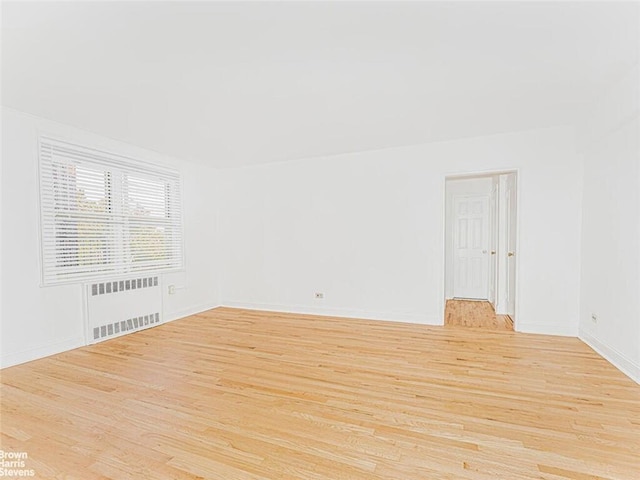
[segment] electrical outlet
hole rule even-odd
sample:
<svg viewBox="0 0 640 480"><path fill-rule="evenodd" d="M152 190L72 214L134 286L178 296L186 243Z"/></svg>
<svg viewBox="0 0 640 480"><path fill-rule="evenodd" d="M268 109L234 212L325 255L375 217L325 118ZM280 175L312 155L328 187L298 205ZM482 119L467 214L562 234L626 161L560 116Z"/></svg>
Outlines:
<svg viewBox="0 0 640 480"><path fill-rule="evenodd" d="M172 295L176 293L176 289L175 285L169 285L168 288L168 292L171 296Z"/></svg>
<svg viewBox="0 0 640 480"><path fill-rule="evenodd" d="M316 292L315 294L315 298L318 299L323 299L324 297L324 293L320 292Z"/></svg>
<svg viewBox="0 0 640 480"><path fill-rule="evenodd" d="M598 322L598 318L596 314L594 313L591 314L591 319L593 323L597 323Z"/></svg>

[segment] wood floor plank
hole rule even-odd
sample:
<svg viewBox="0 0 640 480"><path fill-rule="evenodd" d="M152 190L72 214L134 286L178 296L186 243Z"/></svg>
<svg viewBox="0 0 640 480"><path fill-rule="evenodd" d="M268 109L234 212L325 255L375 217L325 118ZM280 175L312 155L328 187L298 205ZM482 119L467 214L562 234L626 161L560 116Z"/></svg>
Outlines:
<svg viewBox="0 0 640 480"><path fill-rule="evenodd" d="M336 479L577 480L585 479L640 480L640 387L577 339L514 333L510 331L453 328L219 308L137 333L0 371L0 439L2 451L28 452L27 467L36 470L38 478L119 479Z"/></svg>

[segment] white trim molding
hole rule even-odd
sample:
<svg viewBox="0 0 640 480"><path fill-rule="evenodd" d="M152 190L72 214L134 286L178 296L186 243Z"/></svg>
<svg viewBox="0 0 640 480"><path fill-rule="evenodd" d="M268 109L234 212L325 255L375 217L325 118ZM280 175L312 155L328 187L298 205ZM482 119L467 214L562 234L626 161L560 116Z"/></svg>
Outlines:
<svg viewBox="0 0 640 480"><path fill-rule="evenodd" d="M634 381L640 385L640 365L627 357L615 349L603 343L583 330L581 328L578 338L584 342L601 356Z"/></svg>
<svg viewBox="0 0 640 480"><path fill-rule="evenodd" d="M520 322L515 324L515 331L521 333L551 335L571 337L577 337L577 332L573 325L558 325L552 324L524 323Z"/></svg>
<svg viewBox="0 0 640 480"><path fill-rule="evenodd" d="M407 313L387 312L383 312L355 309L348 309L294 305L259 303L232 301L225 301L221 306L244 309L288 313L337 317L384 321L440 326L444 324L444 318L429 317L425 315Z"/></svg>
<svg viewBox="0 0 640 480"><path fill-rule="evenodd" d="M223 306L217 303L207 303L171 312L166 312L164 315L164 323L165 323L177 320L193 315L217 308Z"/></svg>
<svg viewBox="0 0 640 480"><path fill-rule="evenodd" d="M85 341L83 337L79 336L60 342L47 344L36 347L2 355L0 368L6 368L46 357L81 347L85 346Z"/></svg>

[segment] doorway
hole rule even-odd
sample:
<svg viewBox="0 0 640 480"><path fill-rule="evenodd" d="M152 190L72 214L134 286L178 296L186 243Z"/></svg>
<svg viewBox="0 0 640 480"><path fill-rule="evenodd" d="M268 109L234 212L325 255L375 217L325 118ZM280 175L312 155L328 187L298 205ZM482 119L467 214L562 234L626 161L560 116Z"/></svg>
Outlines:
<svg viewBox="0 0 640 480"><path fill-rule="evenodd" d="M496 329L513 330L516 317L516 272L517 260L516 253L517 231L517 173L512 171L485 174L447 177L445 181L446 202L445 221L445 325L463 325Z"/></svg>

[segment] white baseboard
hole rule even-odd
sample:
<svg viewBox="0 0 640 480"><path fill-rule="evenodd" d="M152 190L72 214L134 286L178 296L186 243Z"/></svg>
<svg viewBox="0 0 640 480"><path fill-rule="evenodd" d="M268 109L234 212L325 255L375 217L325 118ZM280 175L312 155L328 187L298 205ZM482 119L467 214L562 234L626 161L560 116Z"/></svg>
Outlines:
<svg viewBox="0 0 640 480"><path fill-rule="evenodd" d="M79 336L64 341L47 344L37 347L16 352L5 354L2 355L0 368L4 368L24 363L42 358L80 347L85 345L85 337Z"/></svg>
<svg viewBox="0 0 640 480"><path fill-rule="evenodd" d="M580 339L613 365L630 378L640 385L640 365L613 348L608 346L586 332L580 328L579 337Z"/></svg>
<svg viewBox="0 0 640 480"><path fill-rule="evenodd" d="M164 322L168 322L176 320L192 315L216 308L222 306L218 303L206 303L172 312L167 312L164 316Z"/></svg>
<svg viewBox="0 0 640 480"><path fill-rule="evenodd" d="M515 324L515 328L516 332L548 335L552 335L572 337L577 337L577 330L574 326L568 325L542 324L523 324L517 321L517 318Z"/></svg>
<svg viewBox="0 0 640 480"><path fill-rule="evenodd" d="M79 336L60 342L52 343L21 351L4 354L0 357L0 368L4 368L28 362L60 353L87 345L83 336ZM174 312L170 312L164 315L164 322L168 322L218 307L217 303L213 304L207 303Z"/></svg>
<svg viewBox="0 0 640 480"><path fill-rule="evenodd" d="M346 309L310 306L260 303L232 301L226 301L221 304L226 307L279 312L328 316L374 320L422 324L427 325L443 325L443 318L431 318L425 315L390 312L383 312L355 309Z"/></svg>

